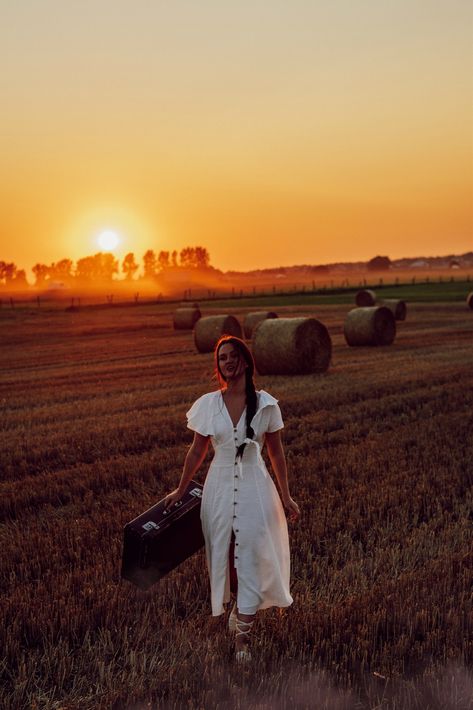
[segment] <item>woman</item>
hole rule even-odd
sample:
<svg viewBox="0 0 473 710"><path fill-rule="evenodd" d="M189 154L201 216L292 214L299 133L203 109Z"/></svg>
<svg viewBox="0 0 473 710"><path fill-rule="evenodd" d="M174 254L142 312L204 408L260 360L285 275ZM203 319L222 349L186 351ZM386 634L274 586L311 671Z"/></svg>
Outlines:
<svg viewBox="0 0 473 710"><path fill-rule="evenodd" d="M222 389L201 396L187 413L188 427L194 431L194 440L187 454L179 487L166 497L166 506L172 505L182 497L191 479L202 463L211 438L215 453L206 478L202 496L201 517L211 589L212 615L217 616L224 612L223 604L229 601L231 592L236 599L229 617L229 628L235 631L236 660L250 660L249 636L257 610L273 606L288 607L293 601L289 591L290 558L287 525L281 498L290 520L296 520L300 515L299 507L289 494L286 465L280 434L283 424L277 400L263 390L256 392L253 380L254 366L252 355L243 341L233 336L222 336L215 349L216 370ZM261 456L261 448L266 443L271 463L279 485L281 500Z"/></svg>

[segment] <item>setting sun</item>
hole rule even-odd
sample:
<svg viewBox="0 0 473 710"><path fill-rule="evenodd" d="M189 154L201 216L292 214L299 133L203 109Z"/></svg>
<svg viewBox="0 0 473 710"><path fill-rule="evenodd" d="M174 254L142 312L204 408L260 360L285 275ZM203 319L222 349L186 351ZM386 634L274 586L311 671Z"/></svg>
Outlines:
<svg viewBox="0 0 473 710"><path fill-rule="evenodd" d="M120 239L117 233L111 230L106 230L101 232L97 239L100 248L106 251L110 251L116 248L120 242Z"/></svg>

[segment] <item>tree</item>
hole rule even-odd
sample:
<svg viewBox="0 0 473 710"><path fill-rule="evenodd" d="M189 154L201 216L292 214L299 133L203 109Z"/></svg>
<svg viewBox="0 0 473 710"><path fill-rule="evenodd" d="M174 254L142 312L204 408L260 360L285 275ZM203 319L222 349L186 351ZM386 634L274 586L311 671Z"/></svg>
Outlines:
<svg viewBox="0 0 473 710"><path fill-rule="evenodd" d="M156 256L153 250L147 250L143 256L144 277L147 279L151 279L155 277L156 273L157 261Z"/></svg>
<svg viewBox="0 0 473 710"><path fill-rule="evenodd" d="M26 277L26 273L24 269L19 269L16 273L14 281L16 287L27 287L28 283Z"/></svg>
<svg viewBox="0 0 473 710"><path fill-rule="evenodd" d="M39 287L43 286L50 275L50 268L44 264L38 263L33 266L32 271L35 276L35 285Z"/></svg>
<svg viewBox="0 0 473 710"><path fill-rule="evenodd" d="M73 263L71 259L64 258L58 262L50 264L49 270L50 278L54 278L60 280L68 280L72 279L72 271Z"/></svg>
<svg viewBox="0 0 473 710"><path fill-rule="evenodd" d="M367 262L367 269L371 271L381 271L390 269L391 265L391 261L389 257L381 256L376 256Z"/></svg>
<svg viewBox="0 0 473 710"><path fill-rule="evenodd" d="M179 256L180 258L180 266L189 268L195 266L195 249L191 247L187 247L182 249Z"/></svg>
<svg viewBox="0 0 473 710"><path fill-rule="evenodd" d="M175 249L172 253L171 258L173 267L177 267L178 265L177 256L179 255Z"/></svg>
<svg viewBox="0 0 473 710"><path fill-rule="evenodd" d="M122 264L122 270L125 275L127 280L131 280L134 274L137 270L139 268L137 263L135 262L135 258L133 253L128 253L124 258Z"/></svg>
<svg viewBox="0 0 473 710"><path fill-rule="evenodd" d="M8 263L4 261L0 261L0 283L10 284L14 280L18 270L16 265L13 263Z"/></svg>
<svg viewBox="0 0 473 710"><path fill-rule="evenodd" d="M210 257L207 249L203 247L197 246L195 249L195 264L196 268L204 269L208 268L210 261Z"/></svg>
<svg viewBox="0 0 473 710"><path fill-rule="evenodd" d="M158 255L158 259L157 259L159 271L163 271L168 268L170 267L170 255L169 251L160 251Z"/></svg>
<svg viewBox="0 0 473 710"><path fill-rule="evenodd" d="M203 247L198 246L196 247L187 247L181 250L180 255L180 264L182 267L189 268L203 269L208 268L210 259L207 249Z"/></svg>
<svg viewBox="0 0 473 710"><path fill-rule="evenodd" d="M119 267L118 260L110 253L98 253L93 257L94 261L94 269L97 278L104 281L112 281L114 273L118 273Z"/></svg>
<svg viewBox="0 0 473 710"><path fill-rule="evenodd" d="M114 274L118 272L118 260L110 253L103 253L99 252L93 256L87 256L77 261L76 268L76 276L79 280L86 281L111 281Z"/></svg>
<svg viewBox="0 0 473 710"><path fill-rule="evenodd" d="M75 274L77 278L81 281L91 281L94 276L94 258L91 256L87 256L82 258L77 261Z"/></svg>

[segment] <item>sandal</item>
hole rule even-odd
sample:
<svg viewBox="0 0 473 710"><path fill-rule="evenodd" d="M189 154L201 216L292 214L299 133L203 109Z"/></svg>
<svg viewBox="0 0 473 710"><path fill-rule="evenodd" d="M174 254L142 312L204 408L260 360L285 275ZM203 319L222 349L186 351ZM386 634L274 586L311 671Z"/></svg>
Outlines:
<svg viewBox="0 0 473 710"><path fill-rule="evenodd" d="M240 636L248 636L254 623L255 620L248 622L241 620L237 616L236 621L236 638ZM246 648L236 651L235 658L237 662L247 662L251 661L251 655L250 650Z"/></svg>
<svg viewBox="0 0 473 710"><path fill-rule="evenodd" d="M231 632L232 632L236 631L237 609L237 605L236 600L230 612L230 614L228 620L228 627Z"/></svg>

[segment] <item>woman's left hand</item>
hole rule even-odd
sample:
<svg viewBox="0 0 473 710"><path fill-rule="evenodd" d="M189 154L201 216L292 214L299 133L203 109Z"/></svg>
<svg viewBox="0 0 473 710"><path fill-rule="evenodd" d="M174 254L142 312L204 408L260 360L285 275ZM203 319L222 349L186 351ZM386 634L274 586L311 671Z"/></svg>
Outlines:
<svg viewBox="0 0 473 710"><path fill-rule="evenodd" d="M293 522L297 520L301 515L299 507L297 503L290 496L283 501L284 506L288 514L289 520Z"/></svg>

